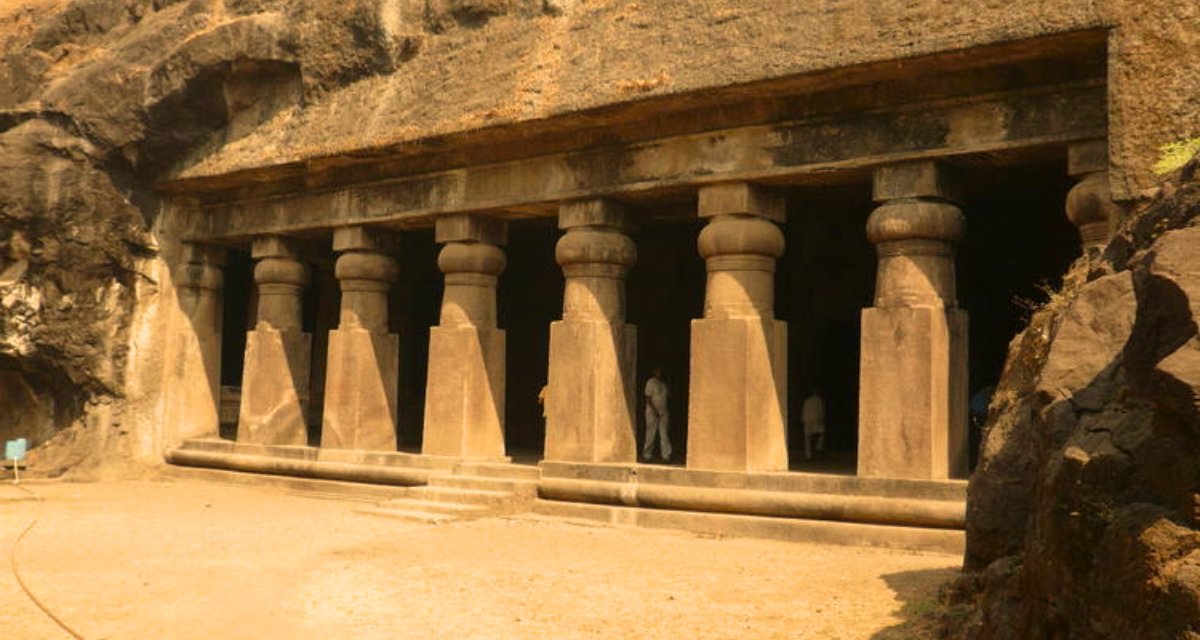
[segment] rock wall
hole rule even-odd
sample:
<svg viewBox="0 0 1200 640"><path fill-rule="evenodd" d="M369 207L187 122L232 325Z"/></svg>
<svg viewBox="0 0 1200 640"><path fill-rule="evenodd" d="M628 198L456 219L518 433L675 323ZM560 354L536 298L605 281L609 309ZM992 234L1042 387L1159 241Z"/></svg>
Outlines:
<svg viewBox="0 0 1200 640"><path fill-rule="evenodd" d="M992 408L980 463L969 484L966 577L947 592L952 602L973 601L977 607L968 636L983 639L1053 638L1200 638L1200 409L1200 159L1169 180L1161 196L1134 215L1103 254L1084 257L1073 267L1063 291L1032 317L1029 328L1015 338Z"/></svg>
<svg viewBox="0 0 1200 640"><path fill-rule="evenodd" d="M278 3L286 12L265 11L264 3L210 0L32 0L0 8L0 275L0 438L27 437L37 449L31 456L32 473L97 475L130 464L160 462L162 415L163 331L175 316L169 257L178 250L154 188L158 175L185 154L214 149L250 131L279 110L366 76L392 71L405 49L384 33L376 2Z"/></svg>

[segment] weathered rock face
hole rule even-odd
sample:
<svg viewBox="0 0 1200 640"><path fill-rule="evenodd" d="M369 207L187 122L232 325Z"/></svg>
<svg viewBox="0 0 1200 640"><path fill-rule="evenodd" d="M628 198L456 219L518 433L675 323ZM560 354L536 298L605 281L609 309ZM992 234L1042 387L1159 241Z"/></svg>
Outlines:
<svg viewBox="0 0 1200 640"><path fill-rule="evenodd" d="M1006 370L996 397L980 465L970 481L968 521L967 588L982 591L971 635L982 638L1193 638L1200 634L1200 413L1200 181L1200 161L1193 161L1165 190L1171 193L1140 212L1102 255L1076 263L1063 293L1033 317L1030 327L1014 340Z"/></svg>
<svg viewBox="0 0 1200 640"><path fill-rule="evenodd" d="M130 331L138 314L156 306L163 270L152 268L161 246L156 220L160 206L152 187L157 175L190 154L203 154L243 135L282 110L298 108L306 98L370 75L392 71L406 45L387 34L377 3L362 1L306 3L202 0L77 0L40 2L0 11L0 258L0 439L27 437L39 448L30 456L34 472L56 476L69 469L98 471L104 463L153 458L154 450L133 425L128 366L139 345Z"/></svg>

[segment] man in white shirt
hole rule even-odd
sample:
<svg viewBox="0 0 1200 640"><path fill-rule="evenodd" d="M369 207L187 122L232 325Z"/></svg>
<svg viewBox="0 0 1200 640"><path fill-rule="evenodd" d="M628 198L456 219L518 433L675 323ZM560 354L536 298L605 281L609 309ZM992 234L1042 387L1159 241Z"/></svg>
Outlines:
<svg viewBox="0 0 1200 640"><path fill-rule="evenodd" d="M643 448L643 459L649 463L651 459L655 435L659 436L661 454L664 462L670 462L672 450L668 435L669 419L668 399L670 395L668 387L662 379L662 367L654 367L652 375L644 387L645 405L646 431L645 442Z"/></svg>
<svg viewBox="0 0 1200 640"><path fill-rule="evenodd" d="M825 404L818 391L814 389L810 395L803 402L801 416L804 435L805 455L807 461L812 459L813 440L816 439L816 449L819 451L823 450L823 439L825 431Z"/></svg>

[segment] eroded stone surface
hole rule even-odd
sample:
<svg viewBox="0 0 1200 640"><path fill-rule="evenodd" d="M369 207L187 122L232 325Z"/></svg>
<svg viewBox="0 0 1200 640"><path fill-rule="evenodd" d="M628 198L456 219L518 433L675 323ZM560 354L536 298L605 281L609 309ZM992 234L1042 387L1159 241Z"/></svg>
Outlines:
<svg viewBox="0 0 1200 640"><path fill-rule="evenodd" d="M1195 580L1195 558L1200 547L1196 496L1200 494L1200 474L1194 462L1200 454L1196 392L1200 376L1194 295L1200 260L1193 221L1200 216L1200 191L1194 163L1166 185L1175 193L1137 213L1101 256L1082 259L1067 277L1068 289L1032 318L1030 328L1013 343L979 467L969 483L967 569L973 571L980 605L971 627L975 638L1068 637L1072 638L1189 637L1200 614L1200 581Z"/></svg>

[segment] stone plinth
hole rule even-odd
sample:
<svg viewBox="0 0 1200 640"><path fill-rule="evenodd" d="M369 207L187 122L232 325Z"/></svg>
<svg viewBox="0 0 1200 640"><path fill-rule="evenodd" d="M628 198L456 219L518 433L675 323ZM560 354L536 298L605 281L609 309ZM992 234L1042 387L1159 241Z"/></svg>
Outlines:
<svg viewBox="0 0 1200 640"><path fill-rule="evenodd" d="M967 473L967 352L968 316L962 309L919 308L868 308L862 312L858 475L866 477L920 479L963 478Z"/></svg>
<svg viewBox="0 0 1200 640"><path fill-rule="evenodd" d="M398 397L399 335L388 333L388 291L398 277L398 266L395 260L381 252L390 244L377 232L358 227L350 227L335 231L333 249L342 253L336 264L335 272L342 290L339 329L330 331L329 338L321 444L322 448L370 451L395 451L397 446L396 431Z"/></svg>
<svg viewBox="0 0 1200 640"><path fill-rule="evenodd" d="M454 215L437 219L436 240L446 244L439 255L439 267L446 277L439 325L431 328L422 453L429 455L451 456L470 459L505 459L504 426L505 389L505 333L496 327L496 284L507 263L500 245L505 241L506 229L503 221L466 215Z"/></svg>
<svg viewBox="0 0 1200 640"><path fill-rule="evenodd" d="M310 277L307 267L300 261L298 247L289 239L272 236L254 240L251 256L258 260L254 274L259 291L257 324L247 337L237 438L239 442L263 444L307 445L307 432L305 417L309 395L312 343L311 334L301 331L301 294Z"/></svg>
<svg viewBox="0 0 1200 640"><path fill-rule="evenodd" d="M307 446L307 430L304 416L307 409L311 359L311 334L294 331L282 331L260 324L256 330L248 332L237 437L238 442L258 444L289 445Z"/></svg>
<svg viewBox="0 0 1200 640"><path fill-rule="evenodd" d="M874 305L862 313L859 418L858 474L867 477L942 479L965 476L967 469L967 312L957 308L954 245L965 234L965 221L955 202L960 199L950 175L935 162L917 162L880 168L875 175L875 199L882 203L868 220L867 238L876 245L879 260Z"/></svg>
<svg viewBox="0 0 1200 640"><path fill-rule="evenodd" d="M321 444L323 448L369 451L396 451L396 423L400 340L397 334L377 334L361 329L337 329L329 333L325 405L322 426Z"/></svg>
<svg viewBox="0 0 1200 640"><path fill-rule="evenodd" d="M189 244L185 246L181 257L182 267L175 276L179 303L187 322L176 331L176 347L171 351L176 356L171 362L166 387L168 396L167 425L174 439L181 440L196 438L216 437L219 431L221 340L221 291L223 280L224 249Z"/></svg>
<svg viewBox="0 0 1200 640"><path fill-rule="evenodd" d="M691 341L692 369L689 403L688 447L687 466L696 469L753 471L786 471L788 467L786 436L787 390L787 323L771 319L731 318L693 320Z"/></svg>
<svg viewBox="0 0 1200 640"><path fill-rule="evenodd" d="M504 330L467 327L438 327L430 328L430 361L426 397L425 426L422 452L427 455L449 456L472 459L503 459L505 455L504 430L506 338Z"/></svg>
<svg viewBox="0 0 1200 640"><path fill-rule="evenodd" d="M549 394L547 412L545 459L580 462L632 462L636 460L636 328L631 325L616 325L599 322L561 322L552 322L550 335Z"/></svg>
<svg viewBox="0 0 1200 640"><path fill-rule="evenodd" d="M697 241L708 270L704 318L692 322L687 466L691 468L736 471L783 471L787 469L786 324L773 318L775 260L784 252L783 234L772 221L784 221L784 202L767 191L742 183L709 186L701 189L699 215L710 220Z"/></svg>
<svg viewBox="0 0 1200 640"><path fill-rule="evenodd" d="M626 212L615 203L600 200L566 203L560 208L559 227L567 231L556 246L556 259L563 269L565 280L563 320L551 324L548 381L545 459L580 462L636 462L636 328L625 323L625 276L636 259L636 245L624 232L629 226Z"/></svg>

